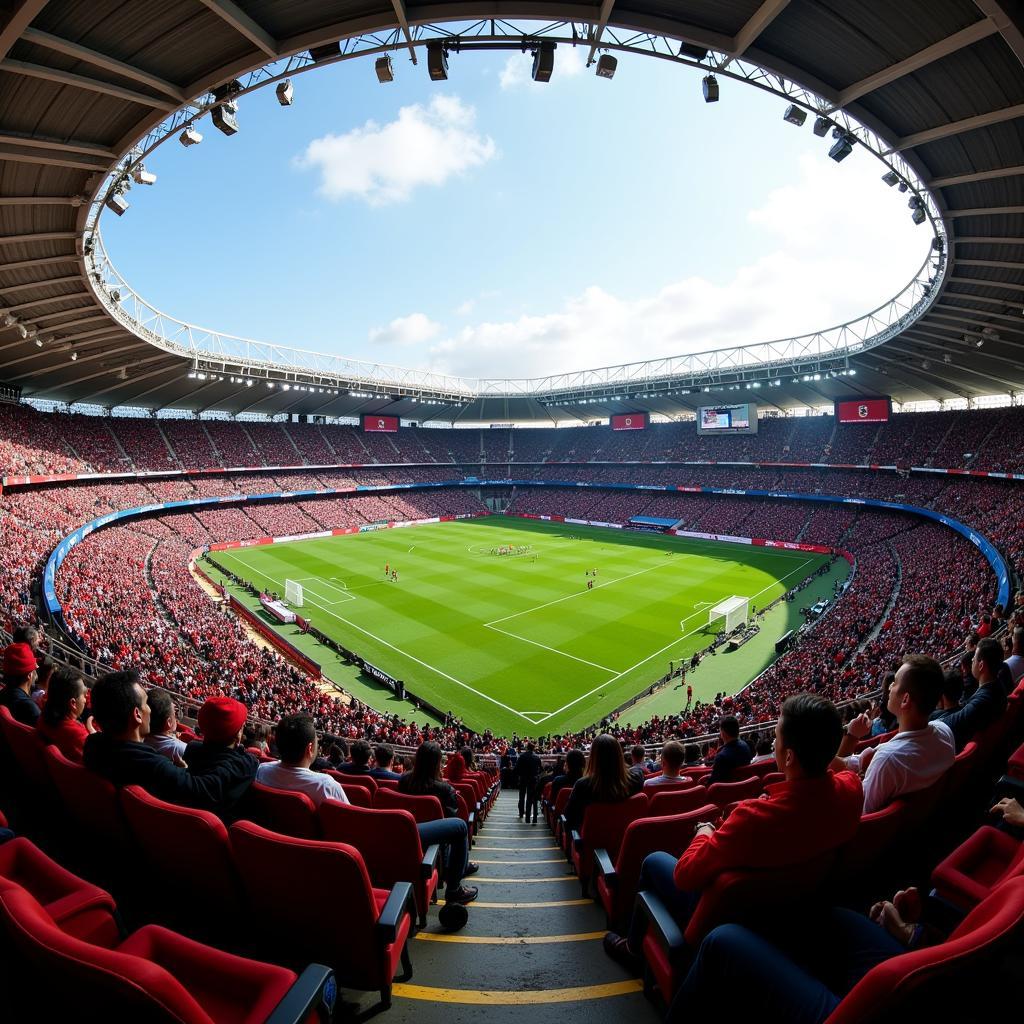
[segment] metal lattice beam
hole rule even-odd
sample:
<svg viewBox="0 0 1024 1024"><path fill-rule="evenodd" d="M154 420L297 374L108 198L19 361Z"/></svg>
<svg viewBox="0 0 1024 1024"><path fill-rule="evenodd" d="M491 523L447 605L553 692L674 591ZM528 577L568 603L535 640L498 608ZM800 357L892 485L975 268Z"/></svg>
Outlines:
<svg viewBox="0 0 1024 1024"><path fill-rule="evenodd" d="M392 5L397 19L410 54L411 60L414 66L418 63L415 47L409 25L405 7L404 0L392 0Z"/></svg>
<svg viewBox="0 0 1024 1024"><path fill-rule="evenodd" d="M586 63L587 68L592 65L602 37L614 6L615 0L602 0L597 23L593 27L591 37L591 45Z"/></svg>

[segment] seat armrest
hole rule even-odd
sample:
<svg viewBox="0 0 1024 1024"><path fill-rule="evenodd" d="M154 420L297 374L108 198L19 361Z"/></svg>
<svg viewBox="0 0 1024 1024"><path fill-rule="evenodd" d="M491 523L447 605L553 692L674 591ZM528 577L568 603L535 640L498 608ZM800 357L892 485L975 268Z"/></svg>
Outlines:
<svg viewBox="0 0 1024 1024"><path fill-rule="evenodd" d="M580 833L575 829L571 831L571 838L572 848L576 850L582 849L583 841Z"/></svg>
<svg viewBox="0 0 1024 1024"><path fill-rule="evenodd" d="M440 848L438 844L429 845L424 854L420 865L421 871L421 876L425 879L429 879L436 869Z"/></svg>
<svg viewBox="0 0 1024 1024"><path fill-rule="evenodd" d="M266 1024L306 1024L311 1013L316 1013L320 1021L327 1022L332 1020L337 993L337 986L333 970L321 964L310 964L305 969L266 1020Z"/></svg>
<svg viewBox="0 0 1024 1024"><path fill-rule="evenodd" d="M414 906L412 885L408 882L402 881L395 883L383 908L376 924L377 934L385 943L389 944L395 941L402 916L407 912L410 906Z"/></svg>
<svg viewBox="0 0 1024 1024"><path fill-rule="evenodd" d="M617 882L617 875L614 866L606 849L601 848L594 850L595 875L604 877L606 883L609 887L614 886Z"/></svg>
<svg viewBox="0 0 1024 1024"><path fill-rule="evenodd" d="M633 913L639 914L654 931L659 941L665 948L671 960L682 954L686 948L684 935L665 905L655 893L647 890L638 893Z"/></svg>

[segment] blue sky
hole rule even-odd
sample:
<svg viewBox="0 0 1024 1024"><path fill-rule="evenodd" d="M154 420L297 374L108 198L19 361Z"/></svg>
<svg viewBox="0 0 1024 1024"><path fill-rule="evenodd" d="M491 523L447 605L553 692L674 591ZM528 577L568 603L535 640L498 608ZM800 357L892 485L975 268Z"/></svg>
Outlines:
<svg viewBox="0 0 1024 1024"><path fill-rule="evenodd" d="M348 356L477 376L533 375L750 342L821 328L865 312L900 289L927 255L926 229L912 225L904 197L880 183L881 166L860 149L841 165L827 159L828 142L782 121L783 102L754 88L722 79L720 103L704 104L698 71L622 54L615 79L604 81L582 67L584 54L559 46L553 80L545 86L529 82L529 54L452 53L448 82L436 83L398 51L393 84L378 85L370 60L353 60L296 77L294 106L279 108L271 88L241 99L238 135L224 138L205 118L202 145L185 150L172 139L146 164L160 178L154 187L132 189L128 214L101 221L108 252L133 286L158 308L191 322L248 337Z"/></svg>

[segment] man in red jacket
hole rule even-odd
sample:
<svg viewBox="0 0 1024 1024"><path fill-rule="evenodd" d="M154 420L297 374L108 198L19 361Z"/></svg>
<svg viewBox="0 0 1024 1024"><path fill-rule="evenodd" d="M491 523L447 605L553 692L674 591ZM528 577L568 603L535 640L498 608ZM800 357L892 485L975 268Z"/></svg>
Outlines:
<svg viewBox="0 0 1024 1024"><path fill-rule="evenodd" d="M839 715L831 701L813 694L798 694L784 701L775 736L775 757L786 781L768 786L764 798L742 802L718 829L709 823L701 824L688 848L678 860L667 853L652 853L643 863L638 889L656 892L683 929L700 899L702 888L724 871L747 868L764 869L800 864L841 845L854 836L860 821L863 797L860 779L855 772L828 770L844 733ZM647 919L634 913L628 938L608 932L604 947L611 957L637 971Z"/></svg>

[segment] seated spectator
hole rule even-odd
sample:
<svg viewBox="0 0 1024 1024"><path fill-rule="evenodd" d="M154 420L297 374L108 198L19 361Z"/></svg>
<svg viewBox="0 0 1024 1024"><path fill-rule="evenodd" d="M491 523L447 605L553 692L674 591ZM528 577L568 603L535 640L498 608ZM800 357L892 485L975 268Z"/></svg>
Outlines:
<svg viewBox="0 0 1024 1024"><path fill-rule="evenodd" d="M177 737L178 726L175 707L171 695L162 688L154 687L148 691L148 700L150 711L150 730L145 736L143 742L173 763L181 763L184 759L186 744Z"/></svg>
<svg viewBox="0 0 1024 1024"><path fill-rule="evenodd" d="M772 739L766 735L761 735L758 739L755 745L754 752L755 756L751 760L750 764L759 764L770 762L775 763L774 751Z"/></svg>
<svg viewBox="0 0 1024 1024"><path fill-rule="evenodd" d="M469 861L469 839L467 823L458 817L457 796L452 786L441 778L442 751L438 743L426 742L417 749L413 768L400 777L398 788L400 792L416 795L433 795L439 799L445 816L442 820L419 823L418 829L423 846L437 844L445 848L445 902L465 904L473 901L478 895L478 888L462 885L462 878L477 872L480 866Z"/></svg>
<svg viewBox="0 0 1024 1024"><path fill-rule="evenodd" d="M603 733L594 739L587 764L586 773L575 783L565 811L568 827L577 831L581 828L586 809L592 803L618 803L626 800L643 788L643 775L627 769L620 743L608 733Z"/></svg>
<svg viewBox="0 0 1024 1024"><path fill-rule="evenodd" d="M12 643L5 648L3 655L4 688L0 693L0 704L7 707L16 721L29 725L35 725L40 715L40 708L30 695L37 676L37 656L28 643Z"/></svg>
<svg viewBox="0 0 1024 1024"><path fill-rule="evenodd" d="M688 743L684 745L684 767L704 767L704 757L702 756L700 746L695 743Z"/></svg>
<svg viewBox="0 0 1024 1024"><path fill-rule="evenodd" d="M937 706L937 711L932 713L930 720L940 717L937 712L955 710L959 708L962 700L964 689L964 679L959 670L949 670L944 673L943 680L943 686Z"/></svg>
<svg viewBox="0 0 1024 1024"><path fill-rule="evenodd" d="M84 725L80 720L87 703L87 690L81 674L69 668L63 668L53 674L49 684L46 701L35 727L44 741L57 746L61 753L70 760L81 763L86 738L94 729L91 718Z"/></svg>
<svg viewBox="0 0 1024 1024"><path fill-rule="evenodd" d="M932 713L931 720L942 721L951 729L955 739L957 754L961 751L975 734L985 729L1002 715L1006 707L1006 697L1000 675L1003 665L1002 648L997 640L985 638L978 641L972 661L971 672L978 685L976 689L961 708L947 711L939 710Z"/></svg>
<svg viewBox="0 0 1024 1024"><path fill-rule="evenodd" d="M242 733L242 744L245 749L261 760L269 758L269 742L270 730L264 723L247 721Z"/></svg>
<svg viewBox="0 0 1024 1024"><path fill-rule="evenodd" d="M337 766L336 770L343 774L350 775L366 775L371 774L369 763L372 751L369 742L360 739L353 742L350 747L350 760Z"/></svg>
<svg viewBox="0 0 1024 1024"><path fill-rule="evenodd" d="M391 766L394 760L394 750L389 744L377 744L373 749L374 766L370 769L369 774L376 779L386 779L397 780L401 778L400 774L391 770Z"/></svg>
<svg viewBox="0 0 1024 1024"><path fill-rule="evenodd" d="M1024 676L1024 627L1017 626L1012 630L1011 645L1012 653L1005 660L1005 664L1009 671L1014 685L1018 684Z"/></svg>
<svg viewBox="0 0 1024 1024"><path fill-rule="evenodd" d="M37 676L30 695L41 709L44 704L49 684L56 667L52 659L46 654L41 655L37 653Z"/></svg>
<svg viewBox="0 0 1024 1024"><path fill-rule="evenodd" d="M748 743L739 738L739 722L735 716L727 715L720 719L719 726L721 744L714 759L709 779L709 784L713 783L731 781L737 768L748 765L753 757Z"/></svg>
<svg viewBox="0 0 1024 1024"><path fill-rule="evenodd" d="M546 787L551 783L559 776L564 774L565 768L565 758L563 754L558 754L554 762L545 770L543 770L537 782L537 790L539 794L543 794Z"/></svg>
<svg viewBox="0 0 1024 1024"><path fill-rule="evenodd" d="M255 773L255 760L248 756L218 767L207 774L198 776L175 764L142 741L149 729L150 713L146 691L140 684L137 670L126 670L102 676L92 689L91 700L93 715L100 730L87 738L82 760L86 767L117 785L137 784L158 798L214 811L220 810L226 793L232 792L244 780L251 781Z"/></svg>
<svg viewBox="0 0 1024 1024"><path fill-rule="evenodd" d="M275 730L275 743L280 760L261 764L256 771L256 781L276 789L303 792L311 799L317 808L327 798L347 805L349 801L342 787L334 778L321 772L309 770L318 756L318 739L312 717L299 714L282 717Z"/></svg>
<svg viewBox="0 0 1024 1024"><path fill-rule="evenodd" d="M663 745L661 756L661 774L645 779L644 788L666 783L684 781L692 781L689 777L681 775L681 770L683 763L683 746L677 742L670 740Z"/></svg>
<svg viewBox="0 0 1024 1024"><path fill-rule="evenodd" d="M871 723L871 737L883 735L896 729L897 725L895 717L889 709L888 704L889 690L895 677L895 673L887 672L883 678L881 698L877 715Z"/></svg>
<svg viewBox="0 0 1024 1024"><path fill-rule="evenodd" d="M578 780L582 778L586 765L586 755L577 747L568 752L565 758L565 769L564 774L558 775L552 779L550 795L550 801L553 805L560 791L566 786L573 787Z"/></svg>
<svg viewBox="0 0 1024 1024"><path fill-rule="evenodd" d="M932 658L919 654L907 654L889 689L888 709L897 719L898 734L887 742L866 749L858 755L851 754L858 742L869 736L871 724L868 714L861 714L849 724L839 748L836 769L847 768L862 775L864 795L863 814L870 814L887 806L899 796L926 788L942 776L952 765L955 757L953 733L949 726L940 721L929 722L943 688L943 673L940 665Z"/></svg>
<svg viewBox="0 0 1024 1024"><path fill-rule="evenodd" d="M723 872L738 869L767 869L803 863L850 840L859 826L863 801L861 783L855 772L830 770L843 734L840 716L832 702L813 694L798 694L784 701L775 736L776 759L786 780L767 787L765 799L741 801L718 829L710 823L700 824L689 846L678 860L667 853L651 853L643 862L637 890L654 890L683 929L697 904L704 886ZM635 972L641 967L640 952L647 925L644 915L634 914L627 938L610 931L605 938L606 953Z"/></svg>
<svg viewBox="0 0 1024 1024"><path fill-rule="evenodd" d="M645 748L640 744L636 744L630 747L629 756L629 772L637 776L640 780L642 786L645 775L648 771L653 769L653 764L649 764L647 760Z"/></svg>
<svg viewBox="0 0 1024 1024"><path fill-rule="evenodd" d="M203 739L187 743L184 760L191 774L200 776L208 774L223 765L239 762L252 763L253 756L244 750L241 742L248 711L245 705L235 699L224 696L215 696L207 699L199 710L197 721ZM230 813L245 795L251 782L251 776L247 775L232 790L225 789L222 801L222 811Z"/></svg>

